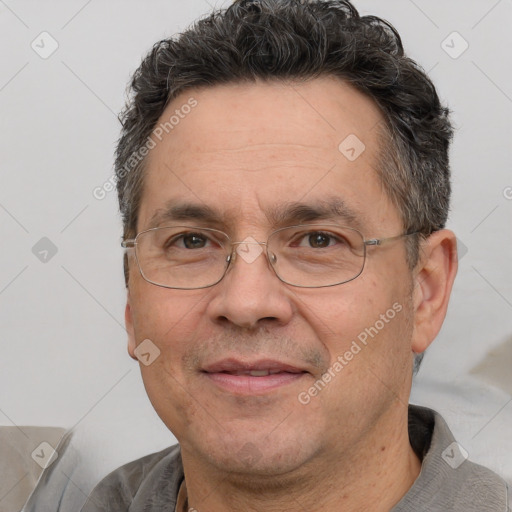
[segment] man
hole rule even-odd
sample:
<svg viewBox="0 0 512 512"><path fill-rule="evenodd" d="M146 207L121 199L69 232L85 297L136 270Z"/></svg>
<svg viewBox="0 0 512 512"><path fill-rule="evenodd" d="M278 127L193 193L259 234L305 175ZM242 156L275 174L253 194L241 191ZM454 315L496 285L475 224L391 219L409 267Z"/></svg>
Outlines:
<svg viewBox="0 0 512 512"><path fill-rule="evenodd" d="M96 487L82 511L340 511L506 511L508 498L506 482L490 471L468 461L441 417L433 411L408 405L413 369L442 326L457 267L455 234L445 229L450 195L448 149L453 129L429 78L403 53L399 36L389 24L375 17L360 17L349 1L243 0L203 20L177 38L157 43L135 74L116 159L119 198L124 223L125 271L128 293L126 316L130 356L140 361L145 388L158 414L180 444L115 470Z"/></svg>

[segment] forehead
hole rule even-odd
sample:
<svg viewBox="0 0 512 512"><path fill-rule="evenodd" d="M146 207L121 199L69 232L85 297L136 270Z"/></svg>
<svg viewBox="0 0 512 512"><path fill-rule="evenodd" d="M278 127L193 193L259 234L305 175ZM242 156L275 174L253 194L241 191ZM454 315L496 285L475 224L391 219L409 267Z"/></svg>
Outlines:
<svg viewBox="0 0 512 512"><path fill-rule="evenodd" d="M300 83L266 82L231 84L187 91L173 100L159 120L153 138L156 144L147 157L144 189L139 216L139 230L147 227L159 212L171 209L173 204L194 204L214 210L223 223L246 220L253 223L270 221L269 212L283 209L284 204L305 204L339 200L350 213L375 223L397 215L381 188L377 173L379 149L379 134L383 124L383 118L377 106L368 98L340 80L326 77Z"/></svg>

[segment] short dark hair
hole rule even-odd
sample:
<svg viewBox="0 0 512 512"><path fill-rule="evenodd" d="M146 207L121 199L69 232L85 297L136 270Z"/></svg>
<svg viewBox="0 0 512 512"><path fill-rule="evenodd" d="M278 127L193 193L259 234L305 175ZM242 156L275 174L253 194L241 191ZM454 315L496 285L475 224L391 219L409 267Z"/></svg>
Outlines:
<svg viewBox="0 0 512 512"><path fill-rule="evenodd" d="M144 180L144 157L135 158L151 135L166 107L173 98L187 90L232 83L278 80L303 81L322 76L333 76L342 79L375 101L386 123L381 128L381 151L378 171L382 185L401 215L404 230L425 236L445 226L448 214L450 196L449 145L452 135L448 109L441 104L433 84L423 70L412 60L405 55L400 36L391 24L375 16L361 16L349 0L237 0L227 9L215 11L179 35L157 42L133 75L127 105L121 115L122 131L117 148L115 166L119 201L124 227L124 237L135 237ZM417 264L419 237L410 237L407 255L411 269ZM125 256L125 276L128 283L127 260Z"/></svg>

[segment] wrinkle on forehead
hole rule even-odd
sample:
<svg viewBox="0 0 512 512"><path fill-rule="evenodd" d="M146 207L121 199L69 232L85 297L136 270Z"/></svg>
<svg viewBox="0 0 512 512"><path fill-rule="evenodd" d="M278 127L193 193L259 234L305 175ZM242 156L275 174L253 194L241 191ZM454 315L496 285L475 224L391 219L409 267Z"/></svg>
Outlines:
<svg viewBox="0 0 512 512"><path fill-rule="evenodd" d="M224 152L231 153L235 153L254 150L254 151L265 150L294 149L303 149L307 151L314 149L319 149L318 145L311 144L289 143L286 142L274 143L267 142L257 143L246 142L238 147L220 148L204 149L202 153L220 153ZM335 149L330 146L326 146L327 149Z"/></svg>

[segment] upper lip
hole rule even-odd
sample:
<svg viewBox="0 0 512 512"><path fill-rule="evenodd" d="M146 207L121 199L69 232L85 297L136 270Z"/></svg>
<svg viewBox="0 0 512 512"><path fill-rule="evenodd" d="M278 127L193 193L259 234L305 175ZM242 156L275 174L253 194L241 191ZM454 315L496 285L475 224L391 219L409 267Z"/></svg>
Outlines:
<svg viewBox="0 0 512 512"><path fill-rule="evenodd" d="M202 371L209 373L231 372L242 371L248 371L269 370L275 372L302 373L307 371L304 369L281 361L270 359L245 360L234 358L228 358L203 366Z"/></svg>

